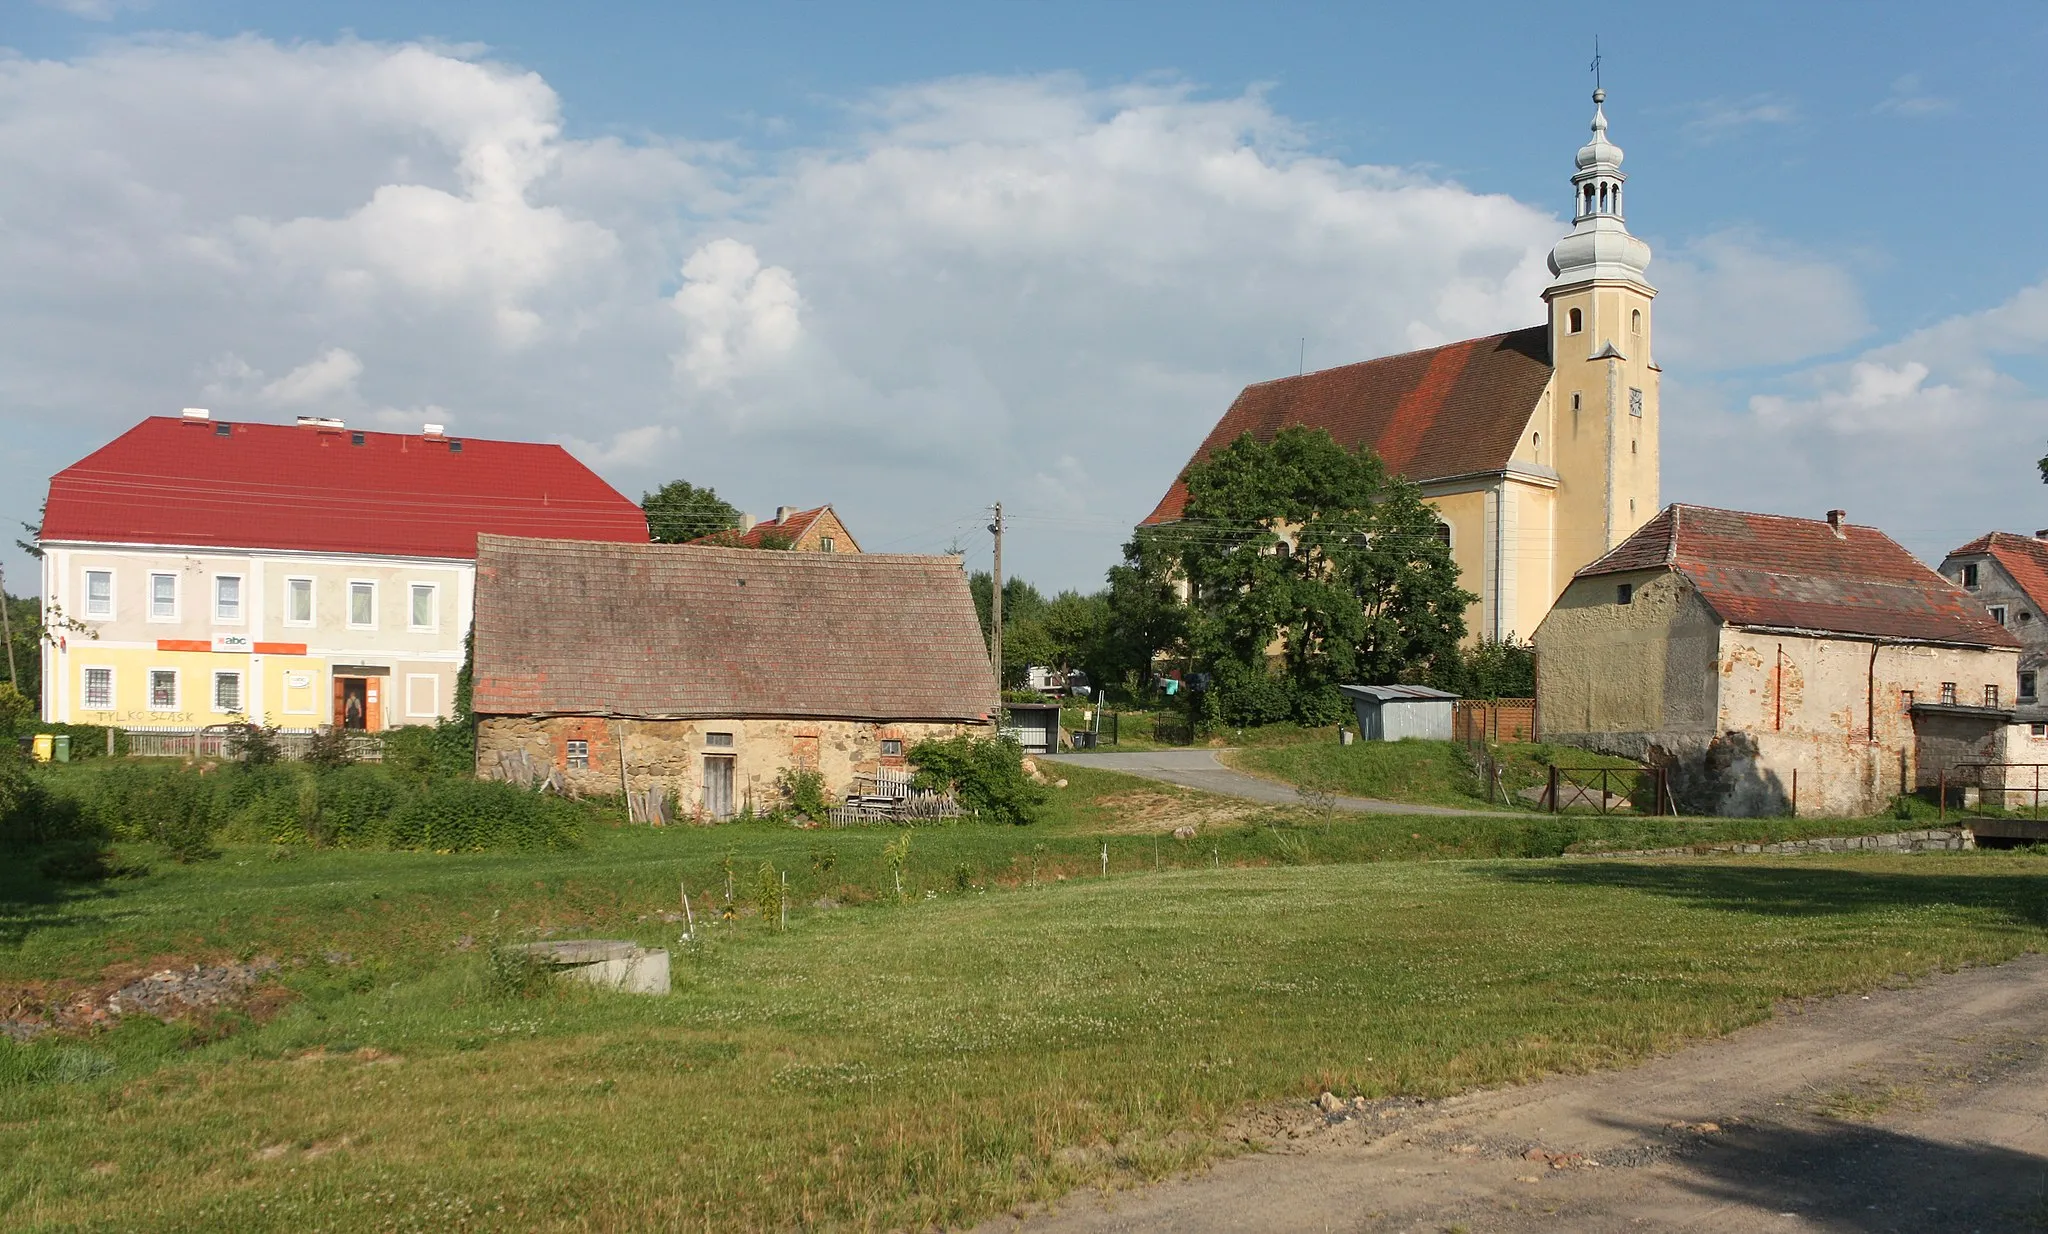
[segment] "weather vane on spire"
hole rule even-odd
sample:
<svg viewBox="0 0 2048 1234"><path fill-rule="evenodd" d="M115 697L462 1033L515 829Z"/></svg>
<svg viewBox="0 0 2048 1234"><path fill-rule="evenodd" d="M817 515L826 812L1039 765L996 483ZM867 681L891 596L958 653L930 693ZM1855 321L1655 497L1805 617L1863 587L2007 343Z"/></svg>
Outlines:
<svg viewBox="0 0 2048 1234"><path fill-rule="evenodd" d="M1599 39L1596 33L1595 40L1594 55L1589 68L1595 78L1596 90L1601 89L1601 64L1602 58L1599 45Z"/></svg>

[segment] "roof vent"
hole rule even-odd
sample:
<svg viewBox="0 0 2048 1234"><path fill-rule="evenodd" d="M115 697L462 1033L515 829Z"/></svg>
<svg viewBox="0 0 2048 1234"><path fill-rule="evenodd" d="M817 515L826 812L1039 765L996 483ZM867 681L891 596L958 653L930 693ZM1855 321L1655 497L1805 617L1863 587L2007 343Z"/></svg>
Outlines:
<svg viewBox="0 0 2048 1234"><path fill-rule="evenodd" d="M296 421L298 426L330 431L340 431L346 427L344 423L340 418L312 416L299 416Z"/></svg>
<svg viewBox="0 0 2048 1234"><path fill-rule="evenodd" d="M441 438L445 432L445 425L435 423L425 423L423 430L424 437L433 438Z"/></svg>
<svg viewBox="0 0 2048 1234"><path fill-rule="evenodd" d="M1841 509L1834 509L1827 512L1827 521L1834 535L1839 539L1846 539L1845 525L1846 511Z"/></svg>
<svg viewBox="0 0 2048 1234"><path fill-rule="evenodd" d="M199 421L205 421L210 419L210 410L202 408L183 408L181 414L183 419Z"/></svg>

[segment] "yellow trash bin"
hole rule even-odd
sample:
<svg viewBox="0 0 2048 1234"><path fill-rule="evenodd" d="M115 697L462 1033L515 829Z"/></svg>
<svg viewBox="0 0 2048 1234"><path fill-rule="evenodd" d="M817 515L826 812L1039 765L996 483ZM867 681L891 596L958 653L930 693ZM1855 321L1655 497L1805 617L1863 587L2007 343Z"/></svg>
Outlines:
<svg viewBox="0 0 2048 1234"><path fill-rule="evenodd" d="M35 760L41 762L50 762L53 755L54 738L52 734L44 733L34 734L32 748L32 755Z"/></svg>

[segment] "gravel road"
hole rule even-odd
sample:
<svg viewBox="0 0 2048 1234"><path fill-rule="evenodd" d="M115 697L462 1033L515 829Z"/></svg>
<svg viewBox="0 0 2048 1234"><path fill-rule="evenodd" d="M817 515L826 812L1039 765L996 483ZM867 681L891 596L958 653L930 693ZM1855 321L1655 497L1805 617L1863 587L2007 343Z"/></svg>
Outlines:
<svg viewBox="0 0 2048 1234"><path fill-rule="evenodd" d="M1036 757L1042 761L1096 767L1222 795L1272 804L1302 804L1303 796L1287 784L1241 773L1222 765L1213 749L1195 748L1133 753L1086 753ZM1480 812L1345 796L1324 798L1334 808L1363 813L1462 816Z"/></svg>

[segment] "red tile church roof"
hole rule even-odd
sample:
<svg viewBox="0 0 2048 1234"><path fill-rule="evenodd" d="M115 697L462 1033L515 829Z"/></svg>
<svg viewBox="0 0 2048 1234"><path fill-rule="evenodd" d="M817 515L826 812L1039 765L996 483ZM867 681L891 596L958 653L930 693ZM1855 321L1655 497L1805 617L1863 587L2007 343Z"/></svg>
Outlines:
<svg viewBox="0 0 2048 1234"><path fill-rule="evenodd" d="M1395 474L1417 481L1502 469L1507 464L1552 374L1547 327L1540 326L1247 386L1190 459L1190 467L1248 432L1266 441L1282 428L1297 425L1325 429L1346 448L1372 447ZM1182 517L1188 496L1183 477L1177 479L1144 524L1168 523Z"/></svg>
<svg viewBox="0 0 2048 1234"><path fill-rule="evenodd" d="M52 478L42 529L44 540L270 549L471 559L480 532L646 543L648 535L642 510L557 445L153 416Z"/></svg>
<svg viewBox="0 0 2048 1234"><path fill-rule="evenodd" d="M1844 523L1840 537L1826 521L1676 504L1667 507L1615 549L1578 572L1577 579L1666 567L1686 577L1720 618L1730 624L1991 647L2019 647L2017 638L1993 621L1976 601L1877 529Z"/></svg>

